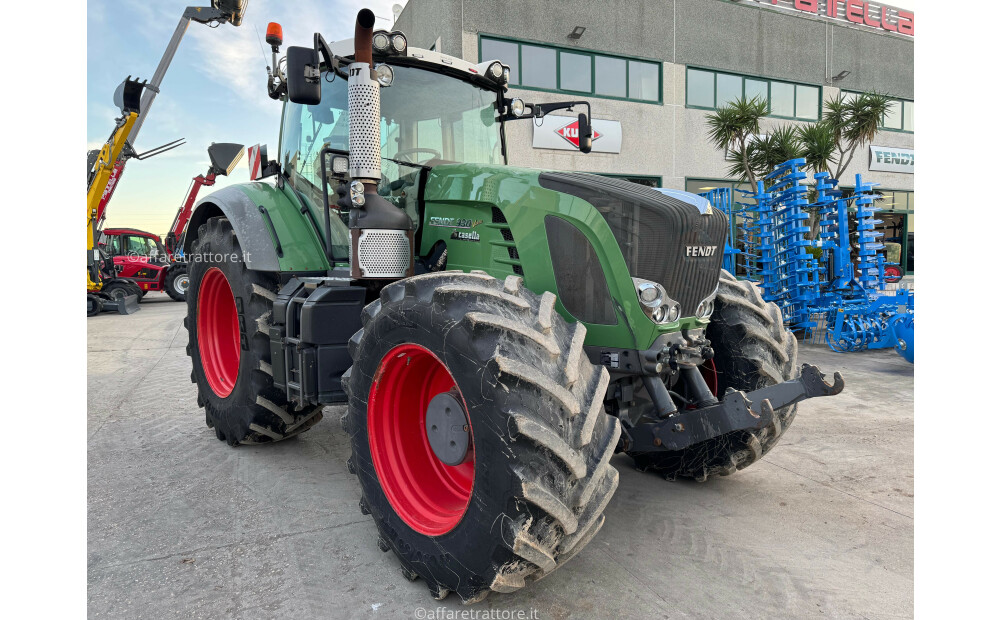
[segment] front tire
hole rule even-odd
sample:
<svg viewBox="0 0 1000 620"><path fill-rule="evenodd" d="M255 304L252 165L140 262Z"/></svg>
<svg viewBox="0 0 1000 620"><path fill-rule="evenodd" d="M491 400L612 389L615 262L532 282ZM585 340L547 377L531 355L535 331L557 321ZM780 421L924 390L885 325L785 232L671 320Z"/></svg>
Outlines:
<svg viewBox="0 0 1000 620"><path fill-rule="evenodd" d="M715 353L713 360L717 395L722 397L729 388L749 392L794 378L796 373L797 343L792 334L784 328L781 312L775 304L764 301L758 288L751 281L739 281L724 269L720 277L719 288L711 321L706 331ZM754 432L737 431L699 443L679 451L644 453L630 453L639 469L657 472L670 479L684 477L704 481L714 475L729 475L750 465L773 448L794 418L797 405L774 410L773 424Z"/></svg>
<svg viewBox="0 0 1000 620"><path fill-rule="evenodd" d="M120 301L129 295L136 295L138 300L137 287L133 288L128 282L116 280L113 280L102 287L101 292L107 295L112 301Z"/></svg>
<svg viewBox="0 0 1000 620"><path fill-rule="evenodd" d="M281 440L305 431L322 419L322 405L297 411L273 385L268 332L272 303L279 287L276 274L249 270L243 261L239 242L231 225L223 216L210 219L200 227L193 251L202 259L191 264L187 316L184 321L190 335L186 353L191 357L193 367L191 378L198 386L198 405L205 408L207 425L215 430L217 438L231 445L263 443Z"/></svg>
<svg viewBox="0 0 1000 620"><path fill-rule="evenodd" d="M98 296L88 293L87 298L87 316L91 317L99 315L103 309L103 303Z"/></svg>
<svg viewBox="0 0 1000 620"><path fill-rule="evenodd" d="M511 275L504 283L484 273L440 272L418 276L388 285L362 315L363 326L349 344L354 364L343 379L350 399L344 422L353 444L348 468L357 474L362 488L361 510L372 515L379 532L379 547L396 553L408 578L423 577L435 599L454 591L467 603L482 600L491 592L513 592L564 564L590 541L604 523L603 511L618 484L618 473L609 463L621 434L618 420L606 415L602 404L610 377L604 367L595 367L583 352L584 325L566 323L554 310L555 296L547 291L541 297L523 288L521 278ZM449 393L460 406L470 445L462 463L448 466L431 445L425 416L430 400Z"/></svg>
<svg viewBox="0 0 1000 620"><path fill-rule="evenodd" d="M903 273L901 267L894 265L889 265L884 267L884 278L886 283L898 283L903 277Z"/></svg>
<svg viewBox="0 0 1000 620"><path fill-rule="evenodd" d="M187 265L178 265L171 268L166 275L164 285L166 293L174 300L182 302L186 300L186 294L190 283Z"/></svg>

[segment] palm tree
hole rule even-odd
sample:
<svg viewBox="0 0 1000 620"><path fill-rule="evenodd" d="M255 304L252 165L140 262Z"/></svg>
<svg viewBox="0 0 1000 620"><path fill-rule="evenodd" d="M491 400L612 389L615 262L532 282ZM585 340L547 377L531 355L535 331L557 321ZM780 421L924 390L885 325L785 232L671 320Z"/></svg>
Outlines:
<svg viewBox="0 0 1000 620"><path fill-rule="evenodd" d="M762 178L766 176L777 166L789 160L798 158L802 156L802 148L797 130L793 125L784 125L774 129L766 135L751 143L749 147L750 151L749 158L751 168Z"/></svg>
<svg viewBox="0 0 1000 620"><path fill-rule="evenodd" d="M824 121L816 123L797 127L798 136L802 151L802 156L806 161L806 166L815 172L830 172L830 162L837 147L836 139L830 125Z"/></svg>
<svg viewBox="0 0 1000 620"><path fill-rule="evenodd" d="M859 147L866 143L870 143L878 132L892 103L890 96L874 92L858 95L848 94L841 92L838 96L825 102L823 120L816 125L826 125L836 146L837 154L835 159L836 167L833 178L839 180L851 162Z"/></svg>
<svg viewBox="0 0 1000 620"><path fill-rule="evenodd" d="M757 177L749 162L748 145L755 141L755 136L760 133L760 119L766 116L768 112L767 102L757 97L748 100L743 96L707 116L710 138L717 148L727 153L726 160L733 163L733 168L740 173L732 175L746 180L752 184L756 183Z"/></svg>

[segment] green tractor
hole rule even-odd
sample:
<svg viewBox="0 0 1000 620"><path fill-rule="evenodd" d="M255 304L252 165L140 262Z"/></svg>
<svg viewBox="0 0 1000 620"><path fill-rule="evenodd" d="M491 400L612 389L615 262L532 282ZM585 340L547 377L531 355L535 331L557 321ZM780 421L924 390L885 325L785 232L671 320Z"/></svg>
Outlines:
<svg viewBox="0 0 1000 620"><path fill-rule="evenodd" d="M382 551L394 550L408 579L423 578L438 600L453 590L466 602L521 588L566 563L596 535L619 479L610 457L624 451L641 470L701 480L743 469L769 451L792 422L799 400L840 393L844 379L828 384L816 367L796 364L796 341L783 327L780 309L762 299L756 287L720 270L728 223L725 214L630 183L588 174L508 168L504 126L579 105L580 150L590 151L590 116L586 102L534 105L505 97L509 69L497 60L474 64L433 51L411 48L401 32L373 31L374 14L360 11L354 39L329 44L317 33L311 47L289 47L279 70L280 25L267 28L275 71L268 70L268 94L284 103L278 160L270 162L264 149L251 149L252 182L219 190L198 202L183 242L191 270L186 325L199 403L218 438L232 445L275 442L302 433L319 422L325 405L347 404L341 423L352 441L347 467L360 478L360 510L374 518Z"/></svg>

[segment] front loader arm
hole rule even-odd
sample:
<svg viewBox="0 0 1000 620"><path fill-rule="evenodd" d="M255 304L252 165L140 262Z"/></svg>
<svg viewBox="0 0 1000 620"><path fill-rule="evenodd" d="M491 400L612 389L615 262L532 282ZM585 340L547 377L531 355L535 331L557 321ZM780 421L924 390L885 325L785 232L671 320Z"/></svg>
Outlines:
<svg viewBox="0 0 1000 620"><path fill-rule="evenodd" d="M88 290L99 288L99 277L95 252L98 224L103 213L99 212L103 196L108 189L108 182L112 173L127 142L127 138L138 117L137 111L131 111L120 119L116 128L109 139L103 146L91 172L87 198L87 244Z"/></svg>

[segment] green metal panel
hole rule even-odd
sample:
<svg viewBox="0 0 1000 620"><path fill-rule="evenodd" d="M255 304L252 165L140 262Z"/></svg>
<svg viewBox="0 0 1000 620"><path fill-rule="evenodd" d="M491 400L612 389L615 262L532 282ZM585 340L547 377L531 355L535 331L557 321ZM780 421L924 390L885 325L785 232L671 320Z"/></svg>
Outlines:
<svg viewBox="0 0 1000 620"><path fill-rule="evenodd" d="M276 248L280 241L281 253L278 259L281 272L321 271L330 268L325 256L322 238L317 235L306 215L301 212L301 204L287 183L280 189L268 183L252 182L236 186L256 204L266 210L274 229L268 231Z"/></svg>
<svg viewBox="0 0 1000 620"><path fill-rule="evenodd" d="M660 333L707 325L708 321L691 318L668 325L655 325L641 309L629 271L613 233L601 214L589 203L579 198L540 187L538 181L540 171L521 168L464 164L439 165L429 172L424 194L425 211L421 229L420 254L427 254L437 241L443 240L448 246L448 268L466 271L480 269L500 279L516 273L515 267L522 269L525 286L536 293L557 292L544 221L546 216L555 215L574 223L593 246L603 268L611 296L619 304L617 325L587 324L587 345L647 349ZM508 224L493 224L493 207L498 208ZM576 321L557 300L556 308L567 320ZM513 242L519 258L511 259L506 250ZM504 240L502 232L508 226L514 242Z"/></svg>

